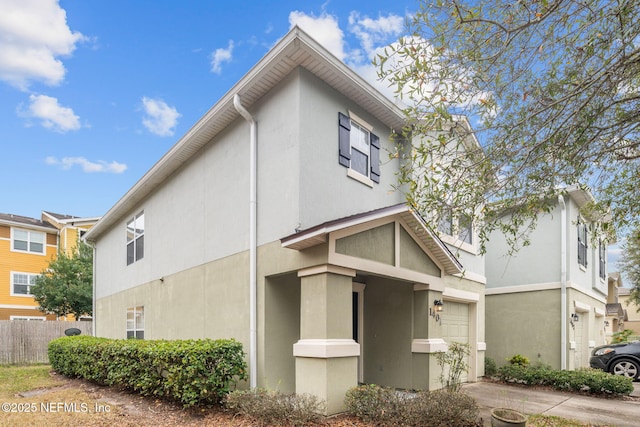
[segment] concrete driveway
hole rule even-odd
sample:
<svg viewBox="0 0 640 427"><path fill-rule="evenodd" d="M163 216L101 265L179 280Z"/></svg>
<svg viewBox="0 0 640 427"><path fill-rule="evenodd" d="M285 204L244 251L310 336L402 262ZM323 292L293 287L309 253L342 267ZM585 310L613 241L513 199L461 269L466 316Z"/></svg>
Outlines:
<svg viewBox="0 0 640 427"><path fill-rule="evenodd" d="M636 427L640 426L640 400L611 399L592 397L561 392L537 390L525 387L480 381L463 385L463 391L473 397L478 403L485 426L490 426L490 409L497 407L504 407L518 410L527 414L543 414L578 420L598 425L621 427L625 426ZM631 395L640 398L640 383L635 382L634 386L635 390Z"/></svg>

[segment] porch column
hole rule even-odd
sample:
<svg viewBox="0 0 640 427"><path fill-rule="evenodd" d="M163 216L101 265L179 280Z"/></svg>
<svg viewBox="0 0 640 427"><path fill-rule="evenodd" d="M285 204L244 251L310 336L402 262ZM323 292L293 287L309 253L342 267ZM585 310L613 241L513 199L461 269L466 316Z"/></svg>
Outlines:
<svg viewBox="0 0 640 427"><path fill-rule="evenodd" d="M419 390L431 390L441 388L440 379L440 371L435 354L439 352L447 352L447 344L442 338L442 330L439 318L432 310L434 309L433 300L442 298L442 293L431 291L428 285L414 284L413 332L412 349L413 388Z"/></svg>
<svg viewBox="0 0 640 427"><path fill-rule="evenodd" d="M297 275L301 278L301 288L300 339L293 347L293 353L296 359L296 393L304 393L316 395L326 402L326 414L342 413L345 393L350 388L356 386L358 373L357 358L360 354L360 345L353 340L352 295L352 280L355 275L355 270L329 265L300 270Z"/></svg>

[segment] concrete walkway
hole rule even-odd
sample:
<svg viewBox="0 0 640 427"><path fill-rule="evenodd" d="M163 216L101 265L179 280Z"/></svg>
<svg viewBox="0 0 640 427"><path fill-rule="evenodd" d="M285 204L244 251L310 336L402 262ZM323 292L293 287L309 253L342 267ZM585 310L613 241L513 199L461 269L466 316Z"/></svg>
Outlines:
<svg viewBox="0 0 640 427"><path fill-rule="evenodd" d="M501 384L481 381L482 382L464 384L462 390L475 399L480 407L480 412L486 427L491 425L490 409L497 407L504 407L521 411L527 414L542 414L578 420L600 426L621 427L640 427L640 401L591 397L563 392L545 391L518 386ZM635 382L634 386L635 390L632 396L640 397L640 383Z"/></svg>

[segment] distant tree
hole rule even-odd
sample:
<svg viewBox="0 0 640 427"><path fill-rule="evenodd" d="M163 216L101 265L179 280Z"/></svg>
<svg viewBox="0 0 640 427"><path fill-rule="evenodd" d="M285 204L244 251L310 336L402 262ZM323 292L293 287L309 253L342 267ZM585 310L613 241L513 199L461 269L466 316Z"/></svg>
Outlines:
<svg viewBox="0 0 640 427"><path fill-rule="evenodd" d="M83 315L92 315L92 299L93 252L91 247L82 241L78 241L78 246L71 251L71 256L62 250L58 251L57 257L50 262L47 269L42 271L31 291L36 301L40 306L40 310L46 313L52 313L62 317L73 314L77 320Z"/></svg>
<svg viewBox="0 0 640 427"><path fill-rule="evenodd" d="M619 231L630 229L638 223L640 175L640 8L634 0L422 0L419 9L408 21L408 35L389 47L376 58L380 76L389 82L407 106L405 110L409 125L406 130L414 143L411 152L391 154L408 158L400 178L400 187L406 189L409 202L432 217L432 225L449 215L471 217L480 233L482 248L490 232L496 229L503 231L511 245L516 246L535 225L539 212L549 211L557 200L558 188L587 184L600 203L588 206L591 218L602 218L610 214ZM477 136L479 144L461 146L458 141ZM474 129L460 121L460 116L467 116ZM500 221L503 212L510 212L510 221Z"/></svg>
<svg viewBox="0 0 640 427"><path fill-rule="evenodd" d="M630 282L631 287L630 296L627 302L635 303L640 311L640 228L637 228L630 233L622 247L622 251L620 259L618 261L618 266L625 275L626 279Z"/></svg>

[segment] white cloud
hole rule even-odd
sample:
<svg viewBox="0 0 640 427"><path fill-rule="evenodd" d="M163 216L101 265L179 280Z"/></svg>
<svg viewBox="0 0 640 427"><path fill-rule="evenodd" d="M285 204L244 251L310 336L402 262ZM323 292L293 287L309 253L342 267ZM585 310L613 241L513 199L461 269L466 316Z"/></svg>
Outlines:
<svg viewBox="0 0 640 427"><path fill-rule="evenodd" d="M66 11L60 7L57 0L0 0L0 50L0 79L22 90L27 90L31 81L39 81L49 85L57 85L63 81L65 74L65 67L58 57L69 56L75 50L76 44L86 39L81 33L71 31L66 22Z"/></svg>
<svg viewBox="0 0 640 427"><path fill-rule="evenodd" d="M324 11L318 18L313 15L308 15L303 12L297 11L292 11L289 15L289 22L291 27L296 25L309 34L313 38L332 53L339 59L344 61L346 57L344 46L344 34L339 26L337 17L328 14Z"/></svg>
<svg viewBox="0 0 640 427"><path fill-rule="evenodd" d="M30 95L30 104L27 113L23 113L24 115L35 118L40 119L43 127L62 133L72 130L77 130L81 128L79 117L75 114L71 108L61 106L58 102L57 98L50 97L45 95Z"/></svg>
<svg viewBox="0 0 640 427"><path fill-rule="evenodd" d="M374 53L377 47L388 44L391 39L395 39L401 34L404 29L404 18L400 16L390 14L385 17L380 17L377 19L372 19L367 16L361 17L357 11L352 11L349 17L349 31L355 35L360 41L369 59L372 59Z"/></svg>
<svg viewBox="0 0 640 427"><path fill-rule="evenodd" d="M64 170L69 170L75 165L79 165L85 173L96 173L98 172L119 174L124 172L127 168L126 164L119 163L114 161L110 163L104 161L92 162L83 157L65 157L61 159L49 156L44 160L48 165L59 166Z"/></svg>
<svg viewBox="0 0 640 427"><path fill-rule="evenodd" d="M372 61L377 53L382 53L384 47L395 41L404 29L404 17L392 14L374 19L361 15L356 11L351 12L349 17L348 34L341 29L337 17L324 12L319 16L309 15L299 11L292 11L289 16L289 22L291 26L297 25L381 92L391 99L394 99L393 88L390 88L387 82L381 82L377 75L377 69L372 65ZM355 35L355 43L350 47L346 41L347 35Z"/></svg>
<svg viewBox="0 0 640 427"><path fill-rule="evenodd" d="M230 40L226 49L222 48L218 48L215 52L211 54L211 70L213 73L220 74L222 70L222 63L229 62L232 60L232 54L234 46L233 40Z"/></svg>
<svg viewBox="0 0 640 427"><path fill-rule="evenodd" d="M152 133L161 136L169 136L173 135L175 126L177 125L177 120L181 115L174 107L170 107L162 99L154 99L143 97L142 100L145 116L142 122L145 127Z"/></svg>

